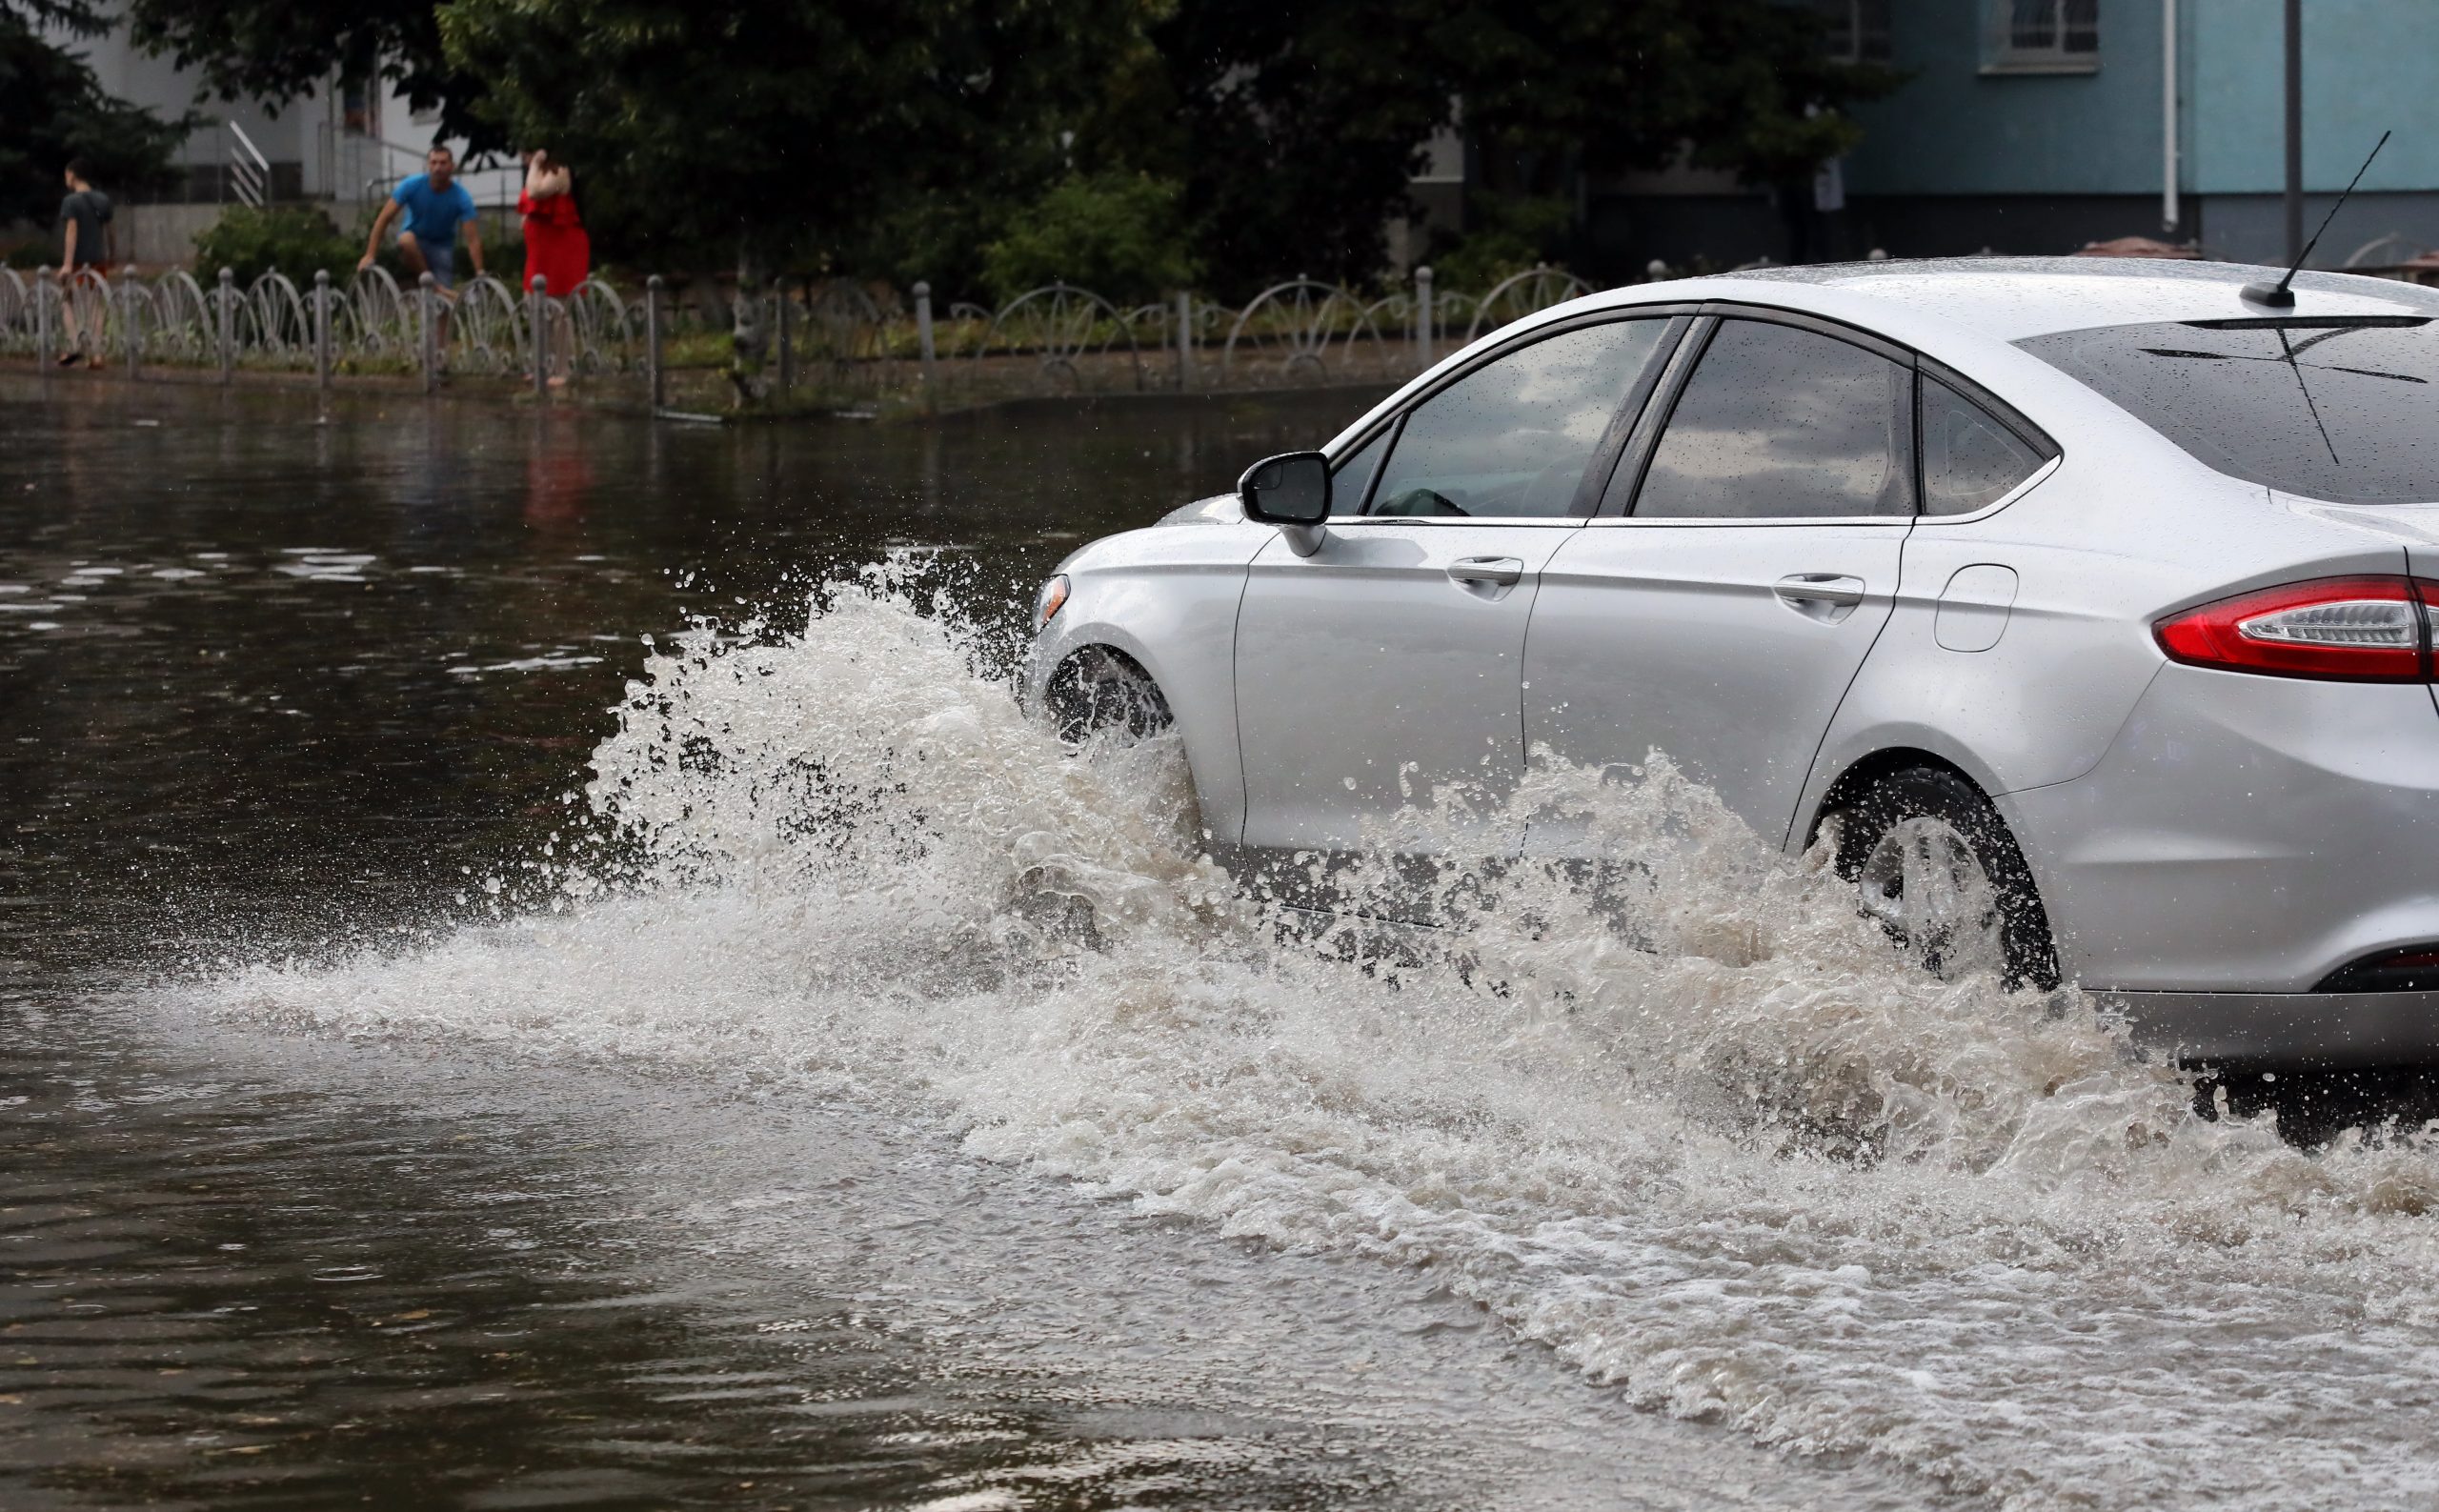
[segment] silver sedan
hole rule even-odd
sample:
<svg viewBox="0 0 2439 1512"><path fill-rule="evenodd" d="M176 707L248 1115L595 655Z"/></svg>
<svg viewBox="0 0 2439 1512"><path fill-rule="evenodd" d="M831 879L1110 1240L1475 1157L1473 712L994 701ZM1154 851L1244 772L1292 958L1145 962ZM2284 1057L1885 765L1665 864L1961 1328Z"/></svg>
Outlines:
<svg viewBox="0 0 2439 1512"><path fill-rule="evenodd" d="M2246 298L2259 268L1988 259L1775 271L1614 290L1520 321L1437 364L1317 452L1258 463L1239 491L1078 551L1044 588L1027 694L1076 731L1106 721L1179 729L1214 848L1249 856L1353 849L1442 784L1482 796L1413 843L1479 854L1564 854L1570 840L1506 804L1534 752L1598 768L1664 753L1768 839L1801 851L1836 820L1836 864L1870 913L1935 970L1990 966L2017 985L2078 984L2126 1007L2140 1035L2195 1059L2354 1065L2439 1059L2439 709L2433 706L2432 618L2439 590L2439 292L2367 278L2303 273L2290 307Z"/></svg>

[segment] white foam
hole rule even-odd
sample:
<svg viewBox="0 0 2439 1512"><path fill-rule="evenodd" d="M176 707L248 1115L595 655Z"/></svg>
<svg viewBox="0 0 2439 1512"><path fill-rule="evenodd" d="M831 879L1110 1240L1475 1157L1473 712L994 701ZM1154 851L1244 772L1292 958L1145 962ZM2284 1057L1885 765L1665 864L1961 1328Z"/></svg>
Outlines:
<svg viewBox="0 0 2439 1512"><path fill-rule="evenodd" d="M1188 844L1196 827L1172 742L1072 757L1018 711L975 637L878 574L796 635L697 629L654 657L595 757L590 808L628 838L616 865L538 857L557 906L458 930L422 948L222 971L177 994L205 1011L315 1032L435 1039L549 1061L604 1059L791 1095L844 1098L944 1118L975 1155L1058 1175L1231 1234L1429 1270L1576 1367L1659 1410L1722 1421L1791 1452L1871 1454L2006 1504L2384 1507L2439 1497L2439 1163L2418 1138L2300 1154L2261 1121L2196 1119L2184 1079L2139 1058L2072 993L2049 998L1912 976L1819 865L1783 859L1662 760L1632 783L1542 769L1520 802L1579 815L1611 860L1595 887L1547 871L1441 879L1454 927L1387 947L1351 927L1299 943Z"/></svg>

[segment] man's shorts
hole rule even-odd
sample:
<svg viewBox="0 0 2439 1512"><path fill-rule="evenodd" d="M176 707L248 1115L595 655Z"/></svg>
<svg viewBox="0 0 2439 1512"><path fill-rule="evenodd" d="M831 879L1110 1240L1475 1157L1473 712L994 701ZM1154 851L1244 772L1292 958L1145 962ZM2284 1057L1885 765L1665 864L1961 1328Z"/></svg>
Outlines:
<svg viewBox="0 0 2439 1512"><path fill-rule="evenodd" d="M437 285L443 288L454 288L454 245L436 246L423 242L418 238L418 247L428 269L433 274Z"/></svg>

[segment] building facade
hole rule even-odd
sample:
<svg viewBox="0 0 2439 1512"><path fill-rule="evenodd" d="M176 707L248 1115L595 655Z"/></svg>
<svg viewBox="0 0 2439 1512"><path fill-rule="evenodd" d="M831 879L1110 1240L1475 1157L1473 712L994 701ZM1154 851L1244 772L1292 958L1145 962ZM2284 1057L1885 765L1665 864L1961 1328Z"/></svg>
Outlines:
<svg viewBox="0 0 2439 1512"><path fill-rule="evenodd" d="M2207 256L2237 261L2284 260L2284 31L2282 0L1818 0L1833 16L1834 44L1906 76L1893 95L1858 111L1865 142L1819 184L1759 190L1688 172L1644 175L1590 186L1584 249L1597 270L1617 278L1658 257L1675 266L1857 257L1875 248L1899 256L2070 252L2089 243L2134 235L2196 246ZM2439 4L2431 0L2304 0L2302 62L2307 234L2386 130L2395 133L2312 259L2316 266L2392 264L2439 246L2439 93L2429 82L2439 49Z"/></svg>
<svg viewBox="0 0 2439 1512"><path fill-rule="evenodd" d="M368 218L400 177L421 171L437 117L416 112L383 81L352 82L335 76L310 93L283 105L217 99L198 75L136 47L123 22L103 35L85 39L56 32L54 38L91 66L104 91L171 117L196 111L206 123L190 135L175 159L184 171L166 192L119 195L125 208L118 226L120 257L144 267L190 261L194 238L230 203L304 203L319 206L341 230L353 230ZM512 167L466 174L477 203L493 211L514 200L517 173Z"/></svg>

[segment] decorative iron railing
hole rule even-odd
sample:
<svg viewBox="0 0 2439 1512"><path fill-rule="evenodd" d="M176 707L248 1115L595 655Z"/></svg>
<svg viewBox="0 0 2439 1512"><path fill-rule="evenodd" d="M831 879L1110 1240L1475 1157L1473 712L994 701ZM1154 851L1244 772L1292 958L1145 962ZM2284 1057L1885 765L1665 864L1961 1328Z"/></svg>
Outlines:
<svg viewBox="0 0 2439 1512"><path fill-rule="evenodd" d="M898 292L844 279L785 280L742 292L731 285L670 288L655 276L640 291L592 278L563 298L481 275L447 291L427 281L403 287L379 266L299 284L273 271L242 284L226 272L201 280L188 272L0 271L0 353L90 363L139 375L150 370L311 373L325 385L351 375L385 374L436 388L452 374L586 386L644 385L654 405L664 403L673 373L741 373L731 331L746 324L762 333L754 375L758 391L852 398L916 393L963 395L1300 386L1396 381L1503 325L1592 291L1582 279L1550 267L1521 272L1479 295L1434 290L1427 268L1407 287L1367 292L1301 276L1274 285L1239 308L1183 293L1132 309L1063 282L1029 291L997 307L951 300L936 312L927 285ZM738 322L738 300L760 301Z"/></svg>

